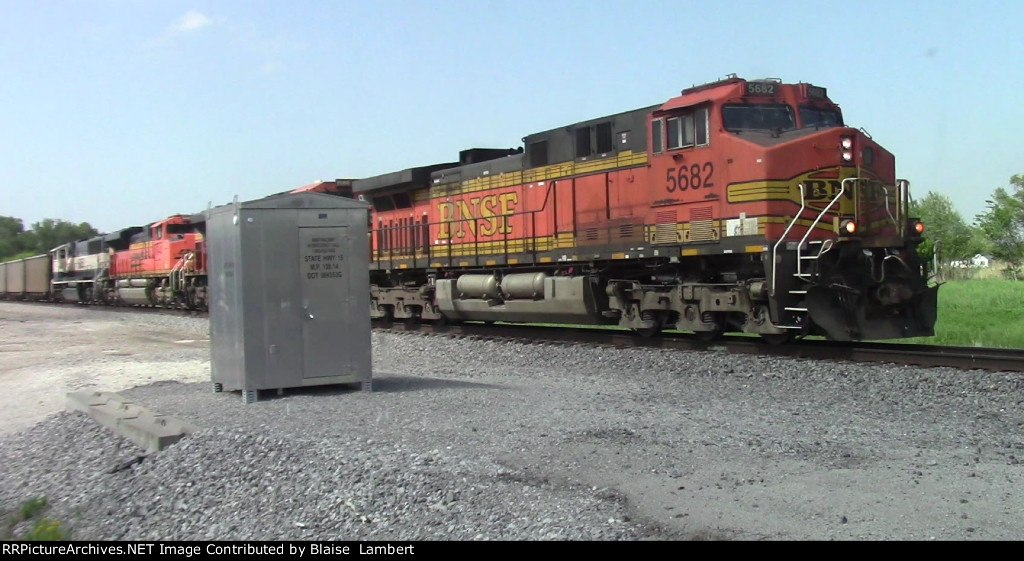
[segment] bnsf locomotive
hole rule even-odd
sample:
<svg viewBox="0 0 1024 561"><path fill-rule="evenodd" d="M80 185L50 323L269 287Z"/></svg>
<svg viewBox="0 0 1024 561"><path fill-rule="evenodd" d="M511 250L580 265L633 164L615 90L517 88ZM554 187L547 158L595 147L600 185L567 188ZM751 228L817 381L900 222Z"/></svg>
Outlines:
<svg viewBox="0 0 1024 561"><path fill-rule="evenodd" d="M370 203L371 316L386 320L491 321L618 325L649 336L665 328L692 331L709 340L727 331L754 333L776 344L801 335L820 335L837 340L883 339L933 335L937 294L915 252L924 225L908 216L909 184L895 177L895 158L861 129L849 128L822 86L732 78L687 89L665 103L531 134L524 138L524 149L465 149L459 161L412 168L365 179L320 182L297 189L358 197ZM63 246L52 251L52 293L75 301L206 307L206 261L202 215L181 216Z"/></svg>
<svg viewBox="0 0 1024 561"><path fill-rule="evenodd" d="M53 298L71 302L171 307L193 309L206 309L208 300L205 231L205 214L175 215L142 227L129 227L116 232L62 245L49 252L52 268L48 286L33 293L37 295L48 294ZM312 183L291 192L321 192L343 196L351 196L351 181L341 180Z"/></svg>
<svg viewBox="0 0 1024 561"><path fill-rule="evenodd" d="M52 269L51 289L54 297L73 302L98 302L131 305L152 305L194 308L205 308L207 300L205 263L205 245L202 234L189 216L176 215L143 227L131 227L112 233L60 246L51 251Z"/></svg>
<svg viewBox="0 0 1024 561"><path fill-rule="evenodd" d="M665 103L531 134L517 150L472 149L461 152L460 161L408 169L352 182L356 196L371 203L371 314L376 318L445 321L497 321L619 325L649 336L663 329L688 330L710 339L726 331L755 333L774 343L808 333L838 340L882 339L934 335L937 287L930 287L915 251L924 225L908 216L909 185L895 176L895 157L862 130L847 126L825 89L811 84L732 78L687 89Z"/></svg>

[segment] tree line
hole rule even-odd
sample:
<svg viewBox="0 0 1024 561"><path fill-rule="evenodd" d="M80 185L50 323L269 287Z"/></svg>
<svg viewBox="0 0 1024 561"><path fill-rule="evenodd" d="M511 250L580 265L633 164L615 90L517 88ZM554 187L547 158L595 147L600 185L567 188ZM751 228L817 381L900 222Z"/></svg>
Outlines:
<svg viewBox="0 0 1024 561"><path fill-rule="evenodd" d="M978 254L994 257L1004 265L1003 272L1006 277L1014 279L1024 279L1022 268L1024 264L1024 175L1018 173L1010 178L1010 188L998 187L986 201L986 210L975 217L974 224L968 224L952 204L948 197L931 191L911 206L911 214L921 219L925 225L925 240L918 248L918 255L928 262L939 263L939 271L932 271L941 275L942 268L956 261L965 261Z"/></svg>
<svg viewBox="0 0 1024 561"><path fill-rule="evenodd" d="M99 232L88 223L84 222L77 224L57 219L46 219L33 223L27 231L21 219L7 216L0 216L0 262L47 253L57 246L73 241L96 236Z"/></svg>

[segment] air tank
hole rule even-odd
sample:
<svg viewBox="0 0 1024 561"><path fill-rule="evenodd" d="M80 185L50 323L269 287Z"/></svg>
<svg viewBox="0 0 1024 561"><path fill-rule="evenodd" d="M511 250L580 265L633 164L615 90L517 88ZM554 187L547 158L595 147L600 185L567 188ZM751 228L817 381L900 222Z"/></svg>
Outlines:
<svg viewBox="0 0 1024 561"><path fill-rule="evenodd" d="M496 277L493 275L480 275L469 274L458 277L456 285L456 289L462 298L479 299L500 299L501 295Z"/></svg>
<svg viewBox="0 0 1024 561"><path fill-rule="evenodd" d="M546 273L540 272L535 273L526 273L506 275L501 282L501 286L502 292L506 299L544 299L544 282L547 277Z"/></svg>
<svg viewBox="0 0 1024 561"><path fill-rule="evenodd" d="M130 305L150 305L154 304L148 296L148 289L144 288L118 288L117 293L121 301Z"/></svg>

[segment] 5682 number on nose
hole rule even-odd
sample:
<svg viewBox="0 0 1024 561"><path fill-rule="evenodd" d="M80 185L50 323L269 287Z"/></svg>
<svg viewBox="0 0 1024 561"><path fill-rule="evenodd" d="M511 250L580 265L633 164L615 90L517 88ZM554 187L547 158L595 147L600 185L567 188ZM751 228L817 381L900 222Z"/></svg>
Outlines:
<svg viewBox="0 0 1024 561"><path fill-rule="evenodd" d="M691 189L707 189L715 187L712 181L713 171L713 165L710 161L702 164L695 163L690 166L682 166L678 168L671 167L666 170L666 190L670 193L677 191L675 190L684 191Z"/></svg>

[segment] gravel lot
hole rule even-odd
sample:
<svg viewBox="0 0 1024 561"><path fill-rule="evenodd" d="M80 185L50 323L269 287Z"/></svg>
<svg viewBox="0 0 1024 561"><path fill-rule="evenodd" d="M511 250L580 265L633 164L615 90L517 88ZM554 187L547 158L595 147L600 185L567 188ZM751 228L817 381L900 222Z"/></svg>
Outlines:
<svg viewBox="0 0 1024 561"><path fill-rule="evenodd" d="M44 494L52 505L48 515L64 521L76 539L612 540L671 539L776 540L1017 540L1024 534L1024 381L1015 374L726 355L721 353L514 344L374 332L374 392L365 394L350 386L298 389L245 406L239 394L211 392L206 319L0 302L0 505L10 508ZM65 392L87 387L117 391L153 411L182 417L203 429L163 452L148 455L80 414L62 412Z"/></svg>

